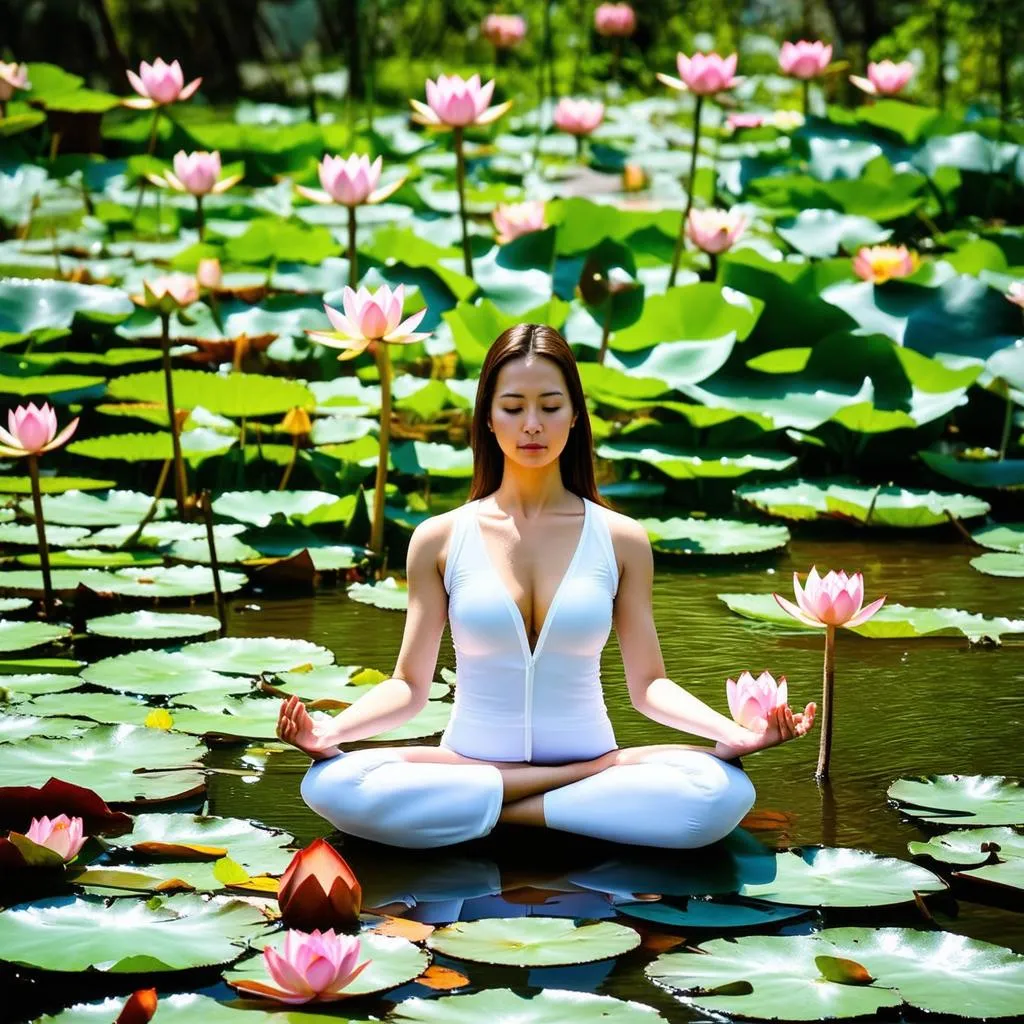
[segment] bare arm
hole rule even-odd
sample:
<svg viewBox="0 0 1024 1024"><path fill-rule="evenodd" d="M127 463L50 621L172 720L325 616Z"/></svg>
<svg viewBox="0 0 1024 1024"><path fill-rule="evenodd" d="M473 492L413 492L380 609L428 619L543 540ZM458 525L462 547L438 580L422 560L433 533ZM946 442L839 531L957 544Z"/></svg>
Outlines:
<svg viewBox="0 0 1024 1024"><path fill-rule="evenodd" d="M282 703L277 736L318 758L332 757L339 753L339 746L377 735L405 723L423 708L428 698L447 615L447 594L437 568L437 557L445 535L442 524L432 519L420 524L410 538L407 559L409 597L402 644L393 675L378 684L334 718L310 716L297 696Z"/></svg>
<svg viewBox="0 0 1024 1024"><path fill-rule="evenodd" d="M622 522L620 550L624 561L615 602L613 620L620 646L631 703L644 716L672 728L717 741L714 754L728 759L762 744L759 736L718 712L667 677L653 616L652 599L654 564L650 541L642 525L634 521Z"/></svg>

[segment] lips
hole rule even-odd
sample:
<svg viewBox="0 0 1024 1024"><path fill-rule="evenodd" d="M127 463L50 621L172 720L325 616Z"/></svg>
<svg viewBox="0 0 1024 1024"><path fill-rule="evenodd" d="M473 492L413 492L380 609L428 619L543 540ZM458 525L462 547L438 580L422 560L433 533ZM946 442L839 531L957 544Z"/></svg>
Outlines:
<svg viewBox="0 0 1024 1024"><path fill-rule="evenodd" d="M545 446L539 445L528 445L520 447L524 450L543 450Z"/></svg>

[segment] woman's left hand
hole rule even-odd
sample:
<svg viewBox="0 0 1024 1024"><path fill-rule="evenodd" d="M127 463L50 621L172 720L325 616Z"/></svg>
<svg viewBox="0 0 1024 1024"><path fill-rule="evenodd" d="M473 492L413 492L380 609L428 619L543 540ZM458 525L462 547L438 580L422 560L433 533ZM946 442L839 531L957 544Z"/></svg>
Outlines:
<svg viewBox="0 0 1024 1024"><path fill-rule="evenodd" d="M794 713L788 704L779 705L768 718L765 729L759 732L748 729L744 730L746 736L741 740L726 744L720 743L716 746L715 755L728 759L740 756L778 745L786 741L804 736L809 732L814 723L816 712L816 704L810 701L802 712Z"/></svg>

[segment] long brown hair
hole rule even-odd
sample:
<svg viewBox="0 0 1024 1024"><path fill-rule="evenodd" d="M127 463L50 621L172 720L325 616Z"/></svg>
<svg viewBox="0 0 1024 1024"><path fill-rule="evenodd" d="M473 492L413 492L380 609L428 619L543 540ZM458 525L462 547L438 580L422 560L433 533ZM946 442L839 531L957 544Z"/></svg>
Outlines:
<svg viewBox="0 0 1024 1024"><path fill-rule="evenodd" d="M469 442L473 453L473 475L468 500L484 497L498 489L502 478L505 457L493 432L488 429L488 417L500 368L507 362L530 355L547 357L561 369L577 419L569 433L567 443L559 459L563 484L567 489L604 507L614 509L614 505L599 494L595 477L592 435L587 407L575 357L567 342L557 330L544 324L523 323L507 329L490 346L481 369Z"/></svg>

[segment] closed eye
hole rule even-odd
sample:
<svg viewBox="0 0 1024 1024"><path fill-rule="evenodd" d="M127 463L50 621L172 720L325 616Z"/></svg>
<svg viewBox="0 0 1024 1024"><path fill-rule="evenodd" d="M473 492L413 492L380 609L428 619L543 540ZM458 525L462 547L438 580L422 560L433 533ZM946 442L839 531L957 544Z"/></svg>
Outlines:
<svg viewBox="0 0 1024 1024"><path fill-rule="evenodd" d="M556 407L554 408L542 408L542 411L548 413L552 413L560 411L560 407ZM516 414L523 411L522 409L518 409L512 410L506 409L505 412L509 414Z"/></svg>

